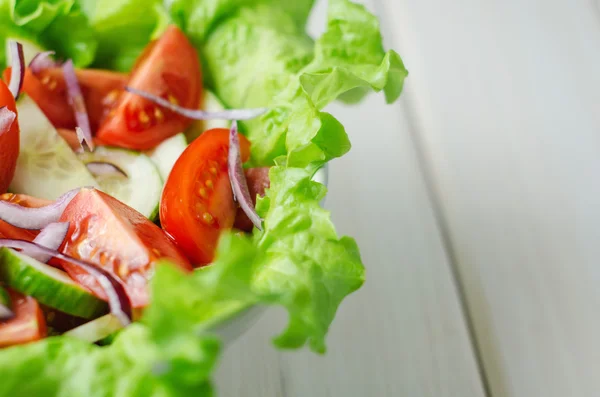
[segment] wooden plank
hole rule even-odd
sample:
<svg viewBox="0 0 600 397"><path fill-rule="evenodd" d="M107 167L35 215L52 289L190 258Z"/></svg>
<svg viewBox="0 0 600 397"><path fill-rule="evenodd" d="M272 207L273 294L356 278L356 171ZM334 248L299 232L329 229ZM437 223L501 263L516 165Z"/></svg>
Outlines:
<svg viewBox="0 0 600 397"><path fill-rule="evenodd" d="M385 0L387 23L412 72L405 99L412 110L411 116L437 197L467 298L492 396L595 396L599 394L600 335L600 265L600 185L597 180L600 169L600 15L595 1L525 0L486 1L474 0Z"/></svg>

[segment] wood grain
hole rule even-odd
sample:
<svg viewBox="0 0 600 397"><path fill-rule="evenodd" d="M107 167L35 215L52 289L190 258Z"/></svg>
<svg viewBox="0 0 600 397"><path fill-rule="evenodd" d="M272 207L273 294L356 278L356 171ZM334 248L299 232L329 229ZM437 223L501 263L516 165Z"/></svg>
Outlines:
<svg viewBox="0 0 600 397"><path fill-rule="evenodd" d="M551 396L600 396L600 378L596 375L600 364L600 288L600 183L600 14L596 1L522 0L489 1L469 0L383 0L387 24L412 71L410 86L405 94L412 121L445 224L473 321L492 395L512 397Z"/></svg>

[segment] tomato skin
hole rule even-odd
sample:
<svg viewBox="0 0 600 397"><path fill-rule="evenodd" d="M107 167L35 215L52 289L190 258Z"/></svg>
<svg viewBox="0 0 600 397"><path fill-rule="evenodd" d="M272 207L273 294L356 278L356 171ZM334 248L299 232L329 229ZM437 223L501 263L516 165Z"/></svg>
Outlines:
<svg viewBox="0 0 600 397"><path fill-rule="evenodd" d="M35 75L31 70L27 68L24 76L23 91L33 99L53 125L57 128L74 129L76 124L73 110L69 103L66 85L62 68L48 68ZM77 69L76 74L84 99L92 131L96 131L100 123L109 112L117 98L118 92L124 88L128 80L128 75L117 72L93 69ZM10 82L10 67L3 72L5 81Z"/></svg>
<svg viewBox="0 0 600 397"><path fill-rule="evenodd" d="M39 340L43 338L47 335L47 330L44 315L38 303L34 298L25 296L9 289L8 292L10 296L12 305L12 310L15 315L12 319L5 321L0 321L0 347L4 347L27 343Z"/></svg>
<svg viewBox="0 0 600 397"><path fill-rule="evenodd" d="M245 170L245 174L251 198L254 205L256 207L257 196L264 197L266 189L270 188L270 182L269 175L270 167L261 167L257 168L252 168ZM235 228L246 232L250 232L253 230L254 226L252 222L241 208L238 208L234 226Z"/></svg>
<svg viewBox="0 0 600 397"><path fill-rule="evenodd" d="M198 54L183 32L175 26L170 26L158 40L149 44L137 61L131 76L128 86L160 96L184 107L198 109L202 91L202 78ZM185 130L193 121L186 118L137 95L123 91L110 114L100 127L97 136L108 145L140 150L150 150L166 139Z"/></svg>
<svg viewBox="0 0 600 397"><path fill-rule="evenodd" d="M167 259L183 270L191 272L192 268L188 261L160 228L136 211L112 197L95 189L83 188L75 197L66 208L60 220L62 222L70 222L70 228L62 252L67 255L99 265L123 280L134 307L138 308L146 306L148 302L147 280L153 275L155 263L161 259ZM63 268L68 272L70 276L95 293L98 297L106 299L103 289L85 272L66 263L62 263Z"/></svg>
<svg viewBox="0 0 600 397"><path fill-rule="evenodd" d="M19 152L19 126L17 117L12 124L8 131L0 131L0 193L5 193L14 176ZM5 106L10 110L17 113L15 101L10 91L5 83L0 81L0 106Z"/></svg>
<svg viewBox="0 0 600 397"><path fill-rule="evenodd" d="M236 208L227 169L227 157L229 149L229 129L214 129L205 132L188 146L176 163L165 185L161 201L160 213L161 225L194 264L200 266L210 263L213 259L215 250L221 231L232 228L235 218ZM242 160L248 161L250 153L250 142L243 136L239 134Z"/></svg>
<svg viewBox="0 0 600 397"><path fill-rule="evenodd" d="M22 229L11 225L5 222L0 220L0 238L16 239L20 240L31 241L39 234L39 231ZM0 200L30 208L42 207L51 203L52 202L48 200L35 198L27 195L7 193L0 195Z"/></svg>

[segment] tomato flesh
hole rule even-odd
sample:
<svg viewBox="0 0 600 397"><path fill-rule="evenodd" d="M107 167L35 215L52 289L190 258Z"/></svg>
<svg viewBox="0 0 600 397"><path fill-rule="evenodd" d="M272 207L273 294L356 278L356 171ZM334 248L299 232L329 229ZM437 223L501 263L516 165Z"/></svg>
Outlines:
<svg viewBox="0 0 600 397"><path fill-rule="evenodd" d="M67 255L96 264L108 270L121 279L124 283L134 307L145 307L148 302L148 293L147 282L153 273L155 263L161 259L167 259L180 268L188 271L192 269L188 261L160 228L136 211L112 197L95 189L83 188L75 197L66 208L60 220L62 222L70 222L70 228L62 251ZM64 268L70 276L105 300L106 295L95 279L79 268L63 263Z"/></svg>
<svg viewBox="0 0 600 397"><path fill-rule="evenodd" d="M213 259L218 239L222 231L232 227L235 219L236 209L227 168L227 159L229 148L229 129L214 129L205 132L189 145L177 161L165 185L161 201L160 215L161 225L193 263L198 266L210 263ZM248 161L250 144L244 136L239 135L242 161Z"/></svg>
<svg viewBox="0 0 600 397"><path fill-rule="evenodd" d="M269 171L271 167L260 167L258 168L252 168L245 170L245 174L251 198L255 207L256 205L257 196L264 197L266 189L270 187ZM241 208L238 208L234 226L235 228L243 231L250 232L253 230L254 226L252 222Z"/></svg>
<svg viewBox="0 0 600 397"><path fill-rule="evenodd" d="M5 193L13 178L16 167L19 150L19 128L18 121L16 118L9 129L5 131L0 131L0 193ZM0 81L0 106L5 106L10 110L16 113L16 105L13 96L5 83Z"/></svg>
<svg viewBox="0 0 600 397"><path fill-rule="evenodd" d="M35 341L44 338L47 333L46 324L43 313L37 301L33 298L25 296L12 290L7 290L11 299L11 309L14 314L14 318L4 321L0 321L0 347L6 347Z"/></svg>
<svg viewBox="0 0 600 397"><path fill-rule="evenodd" d="M23 91L33 99L53 125L57 128L74 129L76 124L73 110L69 103L66 85L62 68L48 68L35 75L30 69L26 69L24 77ZM90 69L77 69L76 74L84 99L92 131L96 131L99 125L108 113L116 101L118 94L126 85L128 78L126 74L104 70ZM7 68L4 73L4 79L9 82L11 68Z"/></svg>
<svg viewBox="0 0 600 397"><path fill-rule="evenodd" d="M128 86L148 92L187 108L198 108L200 102L202 86L202 79L198 54L183 32L175 26L170 26L158 40L149 44L136 63ZM151 149L166 139L185 130L193 121L158 105L137 95L123 91L118 97L116 105L98 131L98 137L107 144L122 147L139 150Z"/></svg>

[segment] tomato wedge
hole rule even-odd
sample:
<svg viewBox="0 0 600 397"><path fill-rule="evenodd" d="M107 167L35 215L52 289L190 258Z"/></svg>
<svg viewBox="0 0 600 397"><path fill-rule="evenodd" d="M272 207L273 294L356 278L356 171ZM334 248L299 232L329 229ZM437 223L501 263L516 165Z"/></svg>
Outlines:
<svg viewBox="0 0 600 397"><path fill-rule="evenodd" d="M257 168L246 169L245 174L250 194L254 205L256 205L257 196L263 197L267 188L269 188L270 184L269 173L271 167L261 167ZM241 208L238 208L234 226L235 228L243 231L250 232L253 230L254 226L252 222Z"/></svg>
<svg viewBox="0 0 600 397"><path fill-rule="evenodd" d="M35 299L23 295L12 290L8 290L11 300L11 309L15 315L12 319L5 321L0 321L0 347L4 347L31 342L44 338L47 333L46 324L43 312Z"/></svg>
<svg viewBox="0 0 600 397"><path fill-rule="evenodd" d="M188 261L160 228L136 211L112 197L95 189L83 188L75 197L66 208L60 220L64 222L69 221L71 225L62 252L76 258L94 263L110 271L123 281L134 307L144 307L148 302L147 280L153 275L155 263L161 259L167 259L180 268L188 271L192 269ZM103 289L85 272L66 263L62 263L63 268L68 272L70 276L102 298L106 299Z"/></svg>
<svg viewBox="0 0 600 397"><path fill-rule="evenodd" d="M39 231L28 230L19 228L0 220L0 238L18 239L22 240L31 241L39 234ZM51 201L36 198L25 195L19 194L6 193L0 196L0 200L20 205L25 207L32 208L42 207L51 203Z"/></svg>
<svg viewBox="0 0 600 397"><path fill-rule="evenodd" d="M183 32L175 26L170 26L156 42L150 43L137 62L128 85L134 88L152 93L179 105L189 108L199 108L202 88L202 79L198 54ZM137 95L122 91L114 108L100 127L97 136L104 142L109 145L141 150L151 149L166 139L185 130L193 121L157 105L152 102Z"/></svg>
<svg viewBox="0 0 600 397"><path fill-rule="evenodd" d="M195 265L203 265L212 262L218 239L222 231L233 226L237 207L234 201L227 168L227 159L229 148L229 129L214 129L205 132L186 149L177 161L165 185L161 201L160 216L162 226ZM248 161L250 144L244 136L240 135L242 161Z"/></svg>
<svg viewBox="0 0 600 397"><path fill-rule="evenodd" d="M62 68L48 68L35 75L30 69L26 69L24 78L23 91L32 98L56 128L74 129L76 125L73 110L68 101L67 91ZM77 69L76 75L83 94L92 130L96 131L99 125L115 103L118 95L124 88L128 80L128 75L121 73L103 70L91 69ZM8 82L10 78L10 67L4 71L4 79Z"/></svg>
<svg viewBox="0 0 600 397"><path fill-rule="evenodd" d="M19 128L18 121L16 118L10 127L7 131L0 131L0 193L5 193L14 176L19 150ZM16 113L16 105L13 96L4 82L0 82L0 106L5 106L10 110Z"/></svg>

